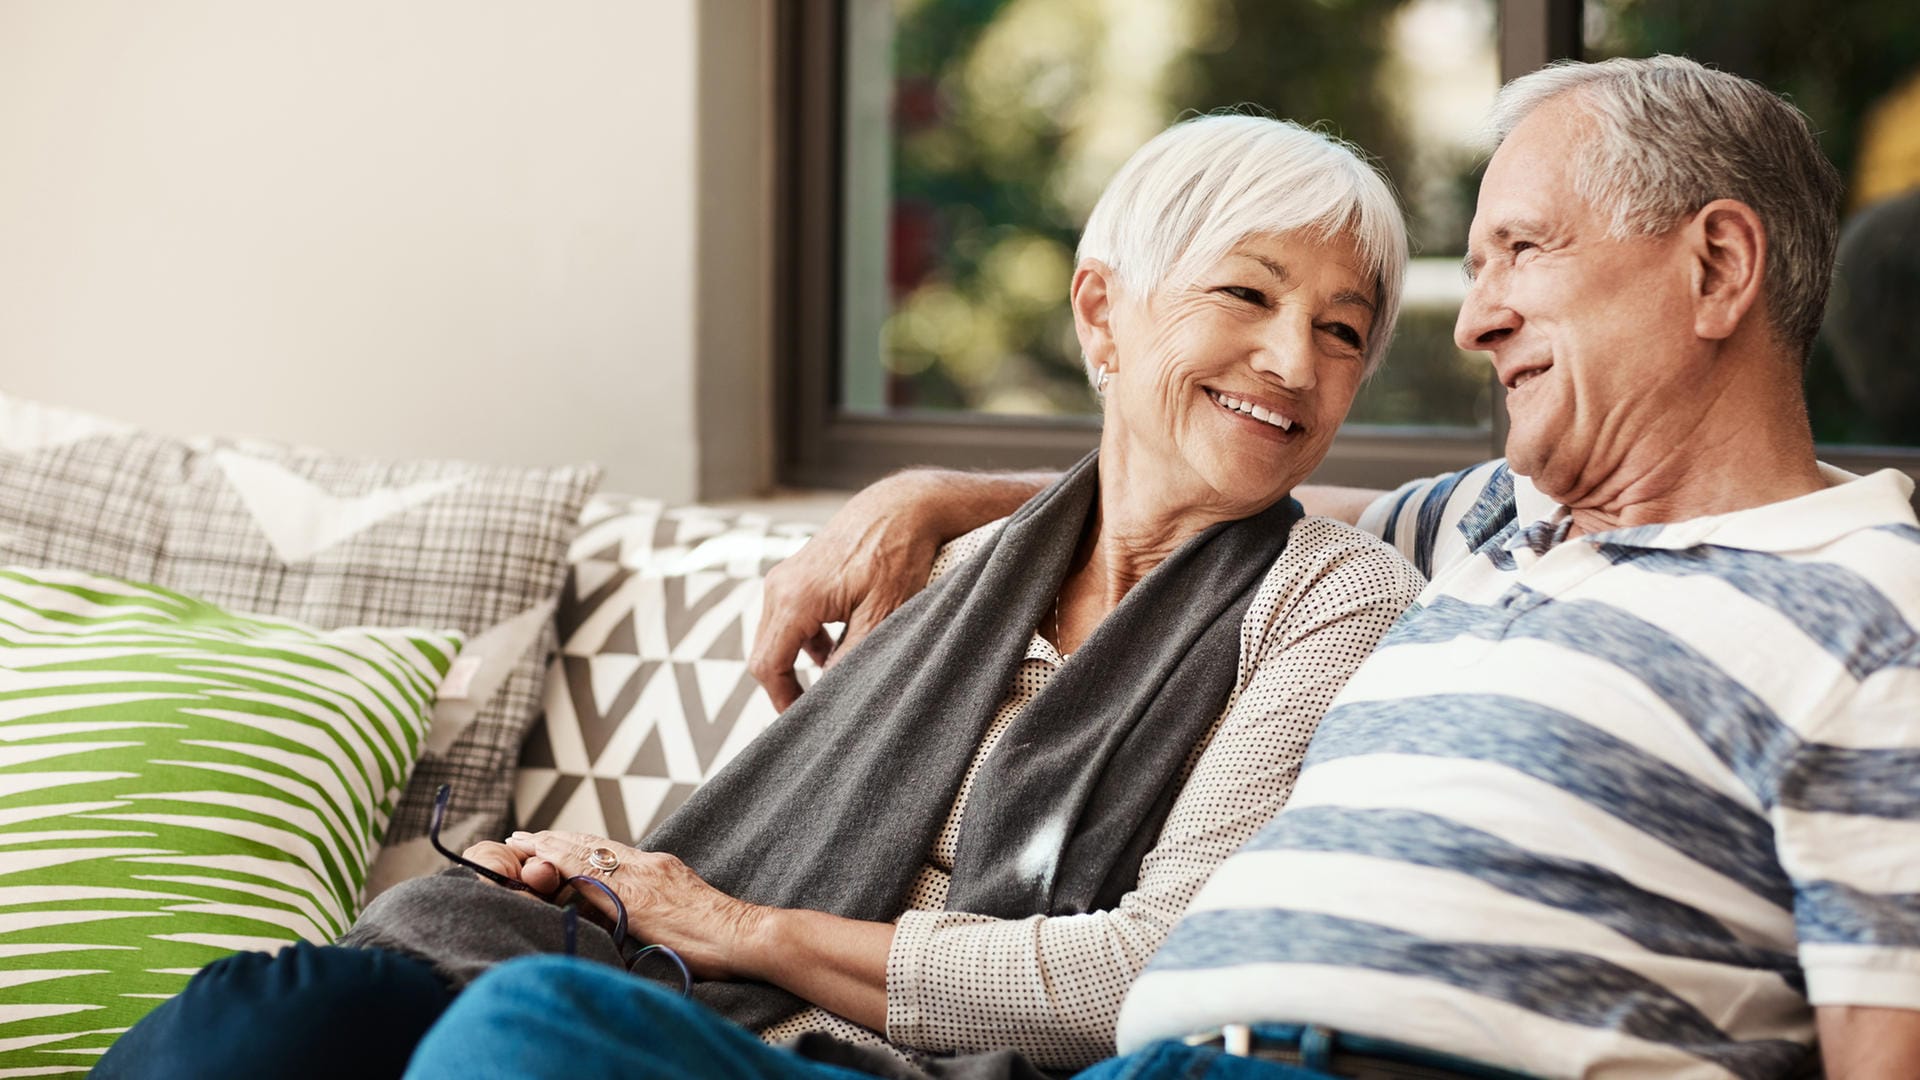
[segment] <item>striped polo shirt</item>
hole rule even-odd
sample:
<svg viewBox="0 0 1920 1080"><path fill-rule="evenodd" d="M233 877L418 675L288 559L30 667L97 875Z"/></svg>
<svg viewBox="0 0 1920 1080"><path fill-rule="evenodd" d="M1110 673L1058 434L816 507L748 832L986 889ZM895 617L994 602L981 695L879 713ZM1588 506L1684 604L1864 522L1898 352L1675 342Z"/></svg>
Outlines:
<svg viewBox="0 0 1920 1080"><path fill-rule="evenodd" d="M1120 1049L1235 1022L1302 1022L1392 1039L1544 1076L1781 1076L1803 1063L1814 1035L1813 1005L1920 1007L1920 538L1906 477L1891 470L1861 479L1828 468L1824 490L1750 511L1568 538L1568 514L1498 462L1403 487L1377 501L1363 520L1431 576L1430 586L1328 709L1287 809L1216 872L1134 988L1121 1012Z"/></svg>

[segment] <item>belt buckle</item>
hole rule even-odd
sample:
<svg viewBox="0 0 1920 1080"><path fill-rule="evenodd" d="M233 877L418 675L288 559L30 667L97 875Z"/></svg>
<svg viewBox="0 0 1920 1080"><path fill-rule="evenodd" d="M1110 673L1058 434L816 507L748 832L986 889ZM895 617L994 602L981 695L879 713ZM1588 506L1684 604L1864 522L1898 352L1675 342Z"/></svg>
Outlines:
<svg viewBox="0 0 1920 1080"><path fill-rule="evenodd" d="M1249 1024L1229 1023L1216 1029L1187 1036L1181 1041L1187 1046L1219 1045L1225 1055L1244 1058L1250 1057L1252 1052L1251 1030Z"/></svg>
<svg viewBox="0 0 1920 1080"><path fill-rule="evenodd" d="M1221 1030L1223 1052L1230 1056L1245 1058L1251 1056L1252 1049L1251 1040L1251 1030L1247 1024L1224 1024Z"/></svg>

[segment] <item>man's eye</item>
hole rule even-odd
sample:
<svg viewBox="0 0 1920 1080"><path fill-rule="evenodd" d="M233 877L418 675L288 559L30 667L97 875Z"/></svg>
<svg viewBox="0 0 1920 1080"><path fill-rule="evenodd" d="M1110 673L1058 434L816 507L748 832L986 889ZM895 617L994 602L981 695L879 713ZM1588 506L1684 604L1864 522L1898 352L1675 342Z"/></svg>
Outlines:
<svg viewBox="0 0 1920 1080"><path fill-rule="evenodd" d="M1264 307L1268 306L1268 300L1266 294L1256 288L1240 286L1228 286L1220 290L1231 296L1257 306Z"/></svg>
<svg viewBox="0 0 1920 1080"><path fill-rule="evenodd" d="M1529 241L1515 241L1510 244L1510 252L1516 257L1524 251L1534 249L1537 245Z"/></svg>

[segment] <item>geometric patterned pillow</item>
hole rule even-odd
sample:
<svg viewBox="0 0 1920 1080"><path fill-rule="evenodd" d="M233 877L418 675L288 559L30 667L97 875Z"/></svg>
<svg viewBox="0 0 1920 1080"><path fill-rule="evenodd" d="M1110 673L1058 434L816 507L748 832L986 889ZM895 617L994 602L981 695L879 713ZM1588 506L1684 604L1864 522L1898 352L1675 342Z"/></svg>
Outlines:
<svg viewBox="0 0 1920 1080"><path fill-rule="evenodd" d="M584 513L559 607L560 648L548 671L544 717L528 738L516 780L516 806L524 829L566 829L628 840L645 835L776 718L770 700L745 668L760 613L762 577L774 564L796 552L815 528L811 525L773 522L763 515L692 507L667 508L657 501L596 499ZM800 675L805 686L818 672L802 653Z"/></svg>
<svg viewBox="0 0 1920 1080"><path fill-rule="evenodd" d="M435 461L374 461L256 442L175 440L0 395L0 563L69 567L146 581L220 605L320 626L445 626L468 634L465 666L479 665L466 696L443 701L413 786L397 809L372 888L437 868L440 862L423 841L437 785L454 787L446 834L451 842L501 831L509 823L513 764L540 707L547 658L554 647L552 608L566 570L566 550L599 471L593 467L530 469Z"/></svg>
<svg viewBox="0 0 1920 1080"><path fill-rule="evenodd" d="M370 859L422 746L437 688L461 644L457 633L418 630L314 630L286 620L235 614L167 590L79 572L0 568L0 1076L85 1070L122 1030L179 989L203 964L238 949L274 950L299 938L318 943L335 938L355 917Z"/></svg>

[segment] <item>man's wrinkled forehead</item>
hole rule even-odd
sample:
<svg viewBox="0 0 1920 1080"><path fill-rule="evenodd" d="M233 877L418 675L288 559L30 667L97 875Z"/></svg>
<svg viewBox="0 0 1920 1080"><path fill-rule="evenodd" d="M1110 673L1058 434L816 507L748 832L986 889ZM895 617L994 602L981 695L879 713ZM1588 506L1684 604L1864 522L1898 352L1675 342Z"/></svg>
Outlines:
<svg viewBox="0 0 1920 1080"><path fill-rule="evenodd" d="M1588 124L1575 103L1555 99L1545 103L1521 121L1495 151L1485 171L1469 233L1470 261L1475 249L1500 246L1521 238L1536 238L1597 214L1597 210L1577 190L1574 171L1581 166L1572 148Z"/></svg>

